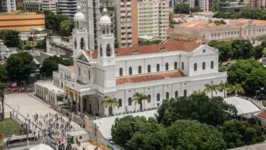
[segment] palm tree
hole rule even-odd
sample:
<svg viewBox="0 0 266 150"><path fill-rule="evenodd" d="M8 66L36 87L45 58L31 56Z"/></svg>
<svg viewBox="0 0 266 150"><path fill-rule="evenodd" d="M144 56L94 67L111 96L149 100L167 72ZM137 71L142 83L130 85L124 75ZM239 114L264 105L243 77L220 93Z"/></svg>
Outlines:
<svg viewBox="0 0 266 150"><path fill-rule="evenodd" d="M211 92L211 97L213 97L213 93L214 91L217 95L217 85L213 84L213 81L211 81L211 84L205 84L205 91L209 93Z"/></svg>
<svg viewBox="0 0 266 150"><path fill-rule="evenodd" d="M240 84L236 84L234 85L230 85L229 92L231 94L235 96L237 96L239 94L244 94L245 93L241 85Z"/></svg>
<svg viewBox="0 0 266 150"><path fill-rule="evenodd" d="M193 93L191 94L198 95L205 95L204 91L196 90L198 91L193 91Z"/></svg>
<svg viewBox="0 0 266 150"><path fill-rule="evenodd" d="M224 92L224 99L226 96L226 91L227 93L229 89L229 85L226 81L225 83L221 82L218 86L217 89L218 87L218 91L223 92Z"/></svg>
<svg viewBox="0 0 266 150"><path fill-rule="evenodd" d="M2 106L2 118L0 119L4 120L4 102L5 98L4 100L5 96L4 98L5 90L6 87L7 89L7 84L0 82L0 95Z"/></svg>
<svg viewBox="0 0 266 150"><path fill-rule="evenodd" d="M143 108L142 101L148 100L150 98L142 93L137 92L137 94L136 92L133 96L133 101L135 101L135 103L139 103L140 105L140 111L142 111L142 106Z"/></svg>
<svg viewBox="0 0 266 150"><path fill-rule="evenodd" d="M117 99L110 96L105 96L104 100L102 102L102 106L106 108L109 108L109 115L113 115L113 113L112 108L116 106L118 107L119 105L118 101L116 100Z"/></svg>

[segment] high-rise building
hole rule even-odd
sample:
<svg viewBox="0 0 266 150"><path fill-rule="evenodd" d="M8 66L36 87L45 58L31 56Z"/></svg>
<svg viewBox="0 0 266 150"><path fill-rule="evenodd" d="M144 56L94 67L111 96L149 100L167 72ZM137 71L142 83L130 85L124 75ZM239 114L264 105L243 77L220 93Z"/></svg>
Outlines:
<svg viewBox="0 0 266 150"><path fill-rule="evenodd" d="M58 0L57 8L58 8L60 14L62 14L66 16L72 17L72 19L77 11L77 0Z"/></svg>
<svg viewBox="0 0 266 150"><path fill-rule="evenodd" d="M116 38L122 48L128 47L132 47L138 45L138 7L137 9L138 1L136 0L117 0L115 1L116 17Z"/></svg>
<svg viewBox="0 0 266 150"><path fill-rule="evenodd" d="M138 37L145 36L153 37L153 39L159 39L163 40L167 39L167 31L169 27L169 0L138 0Z"/></svg>
<svg viewBox="0 0 266 150"><path fill-rule="evenodd" d="M0 0L1 1L0 4L0 12L11 12L15 10L16 10L16 0Z"/></svg>
<svg viewBox="0 0 266 150"><path fill-rule="evenodd" d="M42 6L42 10L44 11L45 10L49 10L54 13L56 13L57 5L57 4L56 0L41 0L43 1Z"/></svg>
<svg viewBox="0 0 266 150"><path fill-rule="evenodd" d="M33 11L31 12L36 11L42 11L42 0L25 0L24 3L24 9L29 11Z"/></svg>
<svg viewBox="0 0 266 150"><path fill-rule="evenodd" d="M199 8L204 12L208 12L211 5L211 0L190 0L190 8L198 7Z"/></svg>

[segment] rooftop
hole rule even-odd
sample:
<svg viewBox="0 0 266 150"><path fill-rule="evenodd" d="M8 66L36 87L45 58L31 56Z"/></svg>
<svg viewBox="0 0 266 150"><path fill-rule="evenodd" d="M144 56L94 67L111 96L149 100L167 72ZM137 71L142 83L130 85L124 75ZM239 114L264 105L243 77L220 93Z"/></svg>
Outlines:
<svg viewBox="0 0 266 150"><path fill-rule="evenodd" d="M183 75L178 71L170 71L166 72L163 72L150 74L138 75L130 76L119 78L116 79L116 85L119 85L127 83L135 83L148 81L159 80L170 78L175 78L180 77Z"/></svg>

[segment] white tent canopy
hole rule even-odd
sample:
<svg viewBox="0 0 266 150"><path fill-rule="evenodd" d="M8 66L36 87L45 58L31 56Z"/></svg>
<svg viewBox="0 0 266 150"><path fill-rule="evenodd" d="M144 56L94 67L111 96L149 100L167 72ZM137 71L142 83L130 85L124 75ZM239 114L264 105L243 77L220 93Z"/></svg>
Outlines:
<svg viewBox="0 0 266 150"><path fill-rule="evenodd" d="M253 118L251 117L255 116L261 112L260 108L259 108L254 104L250 101L243 99L239 97L229 97L224 99L225 102L232 105L236 107L237 111L237 115L240 116L247 118Z"/></svg>
<svg viewBox="0 0 266 150"><path fill-rule="evenodd" d="M45 144L40 144L38 145L37 145L33 147L32 147L28 150L55 150L49 146Z"/></svg>

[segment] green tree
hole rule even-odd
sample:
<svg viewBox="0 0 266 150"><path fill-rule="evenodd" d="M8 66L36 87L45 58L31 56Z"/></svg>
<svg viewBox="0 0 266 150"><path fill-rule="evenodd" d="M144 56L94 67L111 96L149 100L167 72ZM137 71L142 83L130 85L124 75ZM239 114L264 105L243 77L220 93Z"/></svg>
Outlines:
<svg viewBox="0 0 266 150"><path fill-rule="evenodd" d="M254 46L255 58L256 60L262 57L263 55L263 51L264 49L262 45L263 44L259 45L255 47Z"/></svg>
<svg viewBox="0 0 266 150"><path fill-rule="evenodd" d="M0 81L6 80L8 76L8 73L5 66L1 65L0 66Z"/></svg>
<svg viewBox="0 0 266 150"><path fill-rule="evenodd" d="M223 122L231 119L236 117L236 112L237 112L235 107L224 102L222 97L216 97L210 98L205 94L195 94L197 95L192 94L191 96L187 97L180 97L176 99L173 98L169 100L164 100L160 107L158 108L157 113L158 114L156 117L158 122L163 124L167 126L169 126L174 122L177 120L184 119L193 120L197 120L202 123L206 123L210 125L214 125L214 126L223 124Z"/></svg>
<svg viewBox="0 0 266 150"><path fill-rule="evenodd" d="M25 80L26 80L29 75L36 70L36 68L35 64L33 60L33 58L29 53L25 52L20 52L16 54L11 54L9 58L7 60L7 66L8 76L10 79Z"/></svg>
<svg viewBox="0 0 266 150"><path fill-rule="evenodd" d="M227 148L231 148L238 147L245 145L248 145L256 143L265 141L265 139L261 131L258 126L254 125L251 125L246 122L244 122L237 120L228 120L230 121L226 121L222 126L221 131L223 134L223 138L226 142L227 144Z"/></svg>
<svg viewBox="0 0 266 150"><path fill-rule="evenodd" d="M5 117L4 116L5 113L4 108L5 94L5 89L7 88L7 84L0 82L0 93L2 108L2 116L1 120L3 121Z"/></svg>
<svg viewBox="0 0 266 150"><path fill-rule="evenodd" d="M207 93L211 93L211 97L213 97L213 95L214 91L217 95L218 87L217 85L213 83L213 82L212 80L210 84L205 84L205 90Z"/></svg>
<svg viewBox="0 0 266 150"><path fill-rule="evenodd" d="M253 57L255 53L254 54L254 49L252 45L249 40L233 40L231 43L231 45L233 53L235 59L247 59Z"/></svg>
<svg viewBox="0 0 266 150"><path fill-rule="evenodd" d="M60 26L60 35L63 36L70 36L73 28L74 26L73 20L70 18L69 19L61 21Z"/></svg>
<svg viewBox="0 0 266 150"><path fill-rule="evenodd" d="M224 92L224 97L226 97L226 93L228 92L229 88L229 84L227 82L223 83L225 82L221 82L218 86L217 89L219 90L217 91Z"/></svg>
<svg viewBox="0 0 266 150"><path fill-rule="evenodd" d="M5 45L9 47L18 47L20 39L19 36L19 32L14 30L4 30L0 31L0 39L2 39L3 40Z"/></svg>
<svg viewBox="0 0 266 150"><path fill-rule="evenodd" d="M52 57L48 57L50 58L45 59L40 69L40 72L43 76L48 77L52 77L53 73L53 71L57 71L58 69L58 64L63 64L61 65L69 66L73 65L73 61L70 59L64 59L60 57L54 56Z"/></svg>
<svg viewBox="0 0 266 150"><path fill-rule="evenodd" d="M240 84L237 84L233 85L229 85L229 94L232 95L237 96L239 94L244 94L245 93L241 85Z"/></svg>
<svg viewBox="0 0 266 150"><path fill-rule="evenodd" d="M111 112L110 110L109 115L113 115L113 110L112 110L116 105L118 108L119 104L116 98L114 98L110 96L105 96L104 100L102 102L102 106L106 108L109 108L109 111L111 108Z"/></svg>
<svg viewBox="0 0 266 150"><path fill-rule="evenodd" d="M136 92L133 96L133 102L134 100L136 104L137 102L140 106L140 111L144 110L143 109L143 103L144 101L149 99L150 98L142 93Z"/></svg>
<svg viewBox="0 0 266 150"><path fill-rule="evenodd" d="M46 39L44 39L42 40L37 42L36 46L34 47L37 48L42 49L46 49Z"/></svg>
<svg viewBox="0 0 266 150"><path fill-rule="evenodd" d="M220 62L224 62L232 58L233 54L231 46L231 43L227 41L218 41L214 40L208 43L208 45L212 47L217 48L219 51L219 60Z"/></svg>

